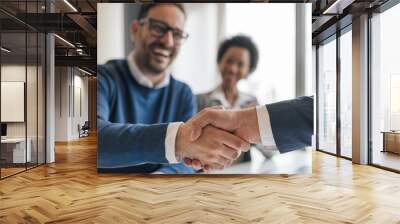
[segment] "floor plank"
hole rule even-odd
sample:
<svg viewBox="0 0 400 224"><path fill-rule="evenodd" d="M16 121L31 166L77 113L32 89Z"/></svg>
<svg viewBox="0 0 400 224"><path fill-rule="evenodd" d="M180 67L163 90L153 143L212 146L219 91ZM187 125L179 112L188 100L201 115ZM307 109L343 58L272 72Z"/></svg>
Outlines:
<svg viewBox="0 0 400 224"><path fill-rule="evenodd" d="M39 167L0 181L0 223L400 223L400 175L369 166L354 165L349 161L318 152L313 152L313 175L249 175L179 176L108 174L96 174L96 138L90 137L67 144L56 144L56 163Z"/></svg>

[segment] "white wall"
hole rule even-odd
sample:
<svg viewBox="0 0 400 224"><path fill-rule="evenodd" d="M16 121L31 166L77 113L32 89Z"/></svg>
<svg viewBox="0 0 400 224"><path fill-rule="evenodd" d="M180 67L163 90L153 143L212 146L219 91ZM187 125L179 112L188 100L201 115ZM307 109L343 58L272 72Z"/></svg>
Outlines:
<svg viewBox="0 0 400 224"><path fill-rule="evenodd" d="M78 74L76 74L77 70L75 70L74 81L74 90L75 88L73 99L74 97L74 106L73 110L76 112L72 114L71 125L72 129L71 131L71 135L75 138L79 137L78 128L77 130L78 123L81 127L83 125L85 121L88 121L88 80L87 76L84 77ZM80 90L80 93L76 91ZM82 110L80 114L80 109Z"/></svg>
<svg viewBox="0 0 400 224"><path fill-rule="evenodd" d="M55 141L68 141L69 137L68 133L70 132L70 126L68 122L69 120L69 83L70 85L69 68L67 67L56 67L55 70Z"/></svg>
<svg viewBox="0 0 400 224"><path fill-rule="evenodd" d="M88 78L81 75L84 74L75 68L67 67L56 67L56 77L55 108L56 129L55 138L56 141L67 141L78 138L78 124L83 125L88 119ZM79 104L82 108L82 114L79 113ZM78 90L80 89L81 98L77 97L79 95Z"/></svg>
<svg viewBox="0 0 400 224"><path fill-rule="evenodd" d="M25 65L2 65L1 68L1 80L4 81L13 81L24 82L26 83L25 77L26 75L26 70L30 75L33 71L36 72L36 68L32 66L29 66L25 67ZM26 122L8 122L7 125L7 136L10 137L25 137L25 130ZM9 108L1 108L1 110L6 110ZM33 93L31 94L28 93L28 96L33 96Z"/></svg>
<svg viewBox="0 0 400 224"><path fill-rule="evenodd" d="M250 36L258 46L259 54L259 63L256 71L249 77L239 83L239 89L256 95L260 103L264 104L280 100L289 99L295 97L295 74L296 52L296 26L295 19L296 13L295 8L295 4L250 4L244 3L242 4L231 4L227 5L227 13L226 17L227 35L230 36L238 34L244 34Z"/></svg>
<svg viewBox="0 0 400 224"><path fill-rule="evenodd" d="M7 82L1 81L1 108L5 108L1 110L1 122L24 122L24 115L25 83L23 82Z"/></svg>
<svg viewBox="0 0 400 224"><path fill-rule="evenodd" d="M123 58L125 53L125 47L124 45L125 41L124 37L125 33L124 22L124 11L123 4L109 3L98 3L97 6L97 47L98 45L97 54L97 64L103 64L110 59Z"/></svg>
<svg viewBox="0 0 400 224"><path fill-rule="evenodd" d="M301 94L309 96L316 94L315 83L315 73L313 65L315 59L315 46L312 46L312 22L308 22L312 20L312 6L310 2L305 4L296 4L296 20L300 20L302 24L296 23L297 28L296 33L296 42L297 54L295 60L298 68L297 69L304 73L304 83L300 83L304 85L304 93ZM303 35L303 38L299 38L298 35ZM303 19L298 19L299 17L303 17ZM298 31L300 27L301 31ZM296 75L299 71L296 71ZM301 13L298 12L301 11Z"/></svg>
<svg viewBox="0 0 400 224"><path fill-rule="evenodd" d="M184 44L173 66L173 71L174 77L187 83L192 89L193 93L200 93L208 91L215 87L220 80L217 70L217 64L216 59L219 42L218 9L222 5L218 4L209 4L200 3L196 4L185 4L185 8L187 11L188 18L186 24L186 29L189 34L189 39Z"/></svg>
<svg viewBox="0 0 400 224"><path fill-rule="evenodd" d="M24 82L26 86L26 108L25 105L25 101L24 99L19 108L5 107L4 104L1 108L2 112L13 113L17 113L16 110L24 116L25 112L27 117L21 122L7 122L7 137L12 138L24 138L25 134L30 141L30 144L32 160L36 162L36 158L39 159L39 164L44 162L44 153L45 148L44 135L45 134L44 127L45 123L44 110L44 77L41 66L28 66L17 64L3 64L1 67L1 71L2 81L19 82ZM24 89L20 89L18 93L25 94ZM2 98L8 98L8 95L2 95ZM4 94L4 89L2 89L2 94ZM39 154L38 158L37 153Z"/></svg>
<svg viewBox="0 0 400 224"><path fill-rule="evenodd" d="M4 81L18 81L25 82L26 67L21 65L2 65L1 68L1 80ZM12 123L7 123L7 136L10 137L25 137L25 126L26 126L24 122L10 122ZM1 110L5 110L8 108L1 108ZM27 69L29 70L32 68L28 67Z"/></svg>

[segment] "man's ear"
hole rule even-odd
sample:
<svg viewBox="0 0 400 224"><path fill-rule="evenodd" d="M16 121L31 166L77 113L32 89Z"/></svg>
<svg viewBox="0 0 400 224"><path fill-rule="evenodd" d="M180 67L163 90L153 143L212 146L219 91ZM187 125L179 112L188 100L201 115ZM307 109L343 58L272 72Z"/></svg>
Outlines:
<svg viewBox="0 0 400 224"><path fill-rule="evenodd" d="M138 20L133 20L131 24L130 31L130 33L131 41L134 42L135 37L137 34L139 30L139 25L140 27Z"/></svg>

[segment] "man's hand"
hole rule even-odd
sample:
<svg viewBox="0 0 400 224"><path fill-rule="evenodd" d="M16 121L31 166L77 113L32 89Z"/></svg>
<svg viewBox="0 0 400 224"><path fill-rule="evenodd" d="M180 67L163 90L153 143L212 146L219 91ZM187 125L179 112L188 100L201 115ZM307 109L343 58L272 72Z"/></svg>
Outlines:
<svg viewBox="0 0 400 224"><path fill-rule="evenodd" d="M246 141L250 143L259 144L261 141L258 124L256 108L252 108L239 110L223 110L211 108L206 108L199 113L187 123L191 132L191 140L194 141L200 137L205 130L204 127L208 127L210 125L233 133L237 136ZM203 168L206 170L215 168L213 165L196 160L197 158L193 157L189 158L184 158L185 165L191 166L197 169Z"/></svg>
<svg viewBox="0 0 400 224"><path fill-rule="evenodd" d="M192 131L191 132L191 139L196 140L202 133L203 128L209 125L231 132L250 143L259 144L261 141L259 131L256 108L251 108L239 110L223 110L211 108L206 108L199 113L188 122Z"/></svg>
<svg viewBox="0 0 400 224"><path fill-rule="evenodd" d="M192 128L191 120L186 123L181 125L178 131L176 139L176 157L179 159L187 158L192 159L197 159L196 163L208 164L210 166L215 169L222 169L227 166L231 165L233 161L239 156L241 151L248 151L250 147L250 144L242 139L230 133L212 126L203 126L202 132L201 136L193 140L190 139Z"/></svg>

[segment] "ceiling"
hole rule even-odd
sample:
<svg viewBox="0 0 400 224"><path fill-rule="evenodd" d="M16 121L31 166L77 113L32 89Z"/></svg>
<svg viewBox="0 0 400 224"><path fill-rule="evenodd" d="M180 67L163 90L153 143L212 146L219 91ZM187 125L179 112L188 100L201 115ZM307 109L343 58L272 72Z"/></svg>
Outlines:
<svg viewBox="0 0 400 224"><path fill-rule="evenodd" d="M2 45L8 49L12 49L12 51L6 54L2 51L2 61L17 63L24 63L27 59L28 63L36 57L38 51L43 50L44 44L38 44L37 37L38 33L49 32L53 32L57 35L55 39L55 45L56 65L78 66L93 73L96 73L96 44L97 34L96 30L97 22L97 1L89 0L71 0L67 1L59 0L48 0L46 6L46 1L29 0L25 1L11 0L0 0L0 24L2 32ZM51 9L52 13L48 13Z"/></svg>

